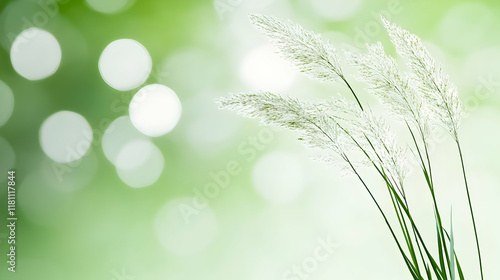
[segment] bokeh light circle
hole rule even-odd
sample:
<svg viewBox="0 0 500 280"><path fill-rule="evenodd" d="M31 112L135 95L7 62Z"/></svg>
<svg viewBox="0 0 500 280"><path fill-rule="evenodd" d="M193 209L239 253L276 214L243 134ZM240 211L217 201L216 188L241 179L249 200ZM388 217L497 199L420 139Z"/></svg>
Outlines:
<svg viewBox="0 0 500 280"><path fill-rule="evenodd" d="M299 197L303 190L305 182L303 168L300 162L295 156L285 152L272 152L260 158L254 167L252 176L254 187L259 195L270 202L277 203L285 203L290 202Z"/></svg>
<svg viewBox="0 0 500 280"><path fill-rule="evenodd" d="M129 8L129 7L133 5L134 1L135 0L86 0L87 4L94 10L101 13L110 14L118 13L123 11Z"/></svg>
<svg viewBox="0 0 500 280"><path fill-rule="evenodd" d="M0 81L0 127L4 125L9 119L12 114L14 107L14 96L11 89L7 86L4 82Z"/></svg>
<svg viewBox="0 0 500 280"><path fill-rule="evenodd" d="M125 145L118 154L116 164L117 172L121 180L130 187L139 188L149 186L155 183L162 174L164 167L164 158L158 147L148 140L135 140Z"/></svg>
<svg viewBox="0 0 500 280"><path fill-rule="evenodd" d="M10 55L12 64L16 72L20 75L29 80L39 80L50 76L56 72L60 64L62 55L60 46L56 38L50 33L44 30L33 27L25 30L18 35L14 41L11 48Z"/></svg>
<svg viewBox="0 0 500 280"><path fill-rule="evenodd" d="M145 140L149 138L143 134L136 129L131 122L129 116L123 116L114 120L106 129L103 136L102 143L102 147L104 154L109 161L115 165L117 164L118 155L125 145L135 140Z"/></svg>
<svg viewBox="0 0 500 280"><path fill-rule="evenodd" d="M192 204L193 198L179 198L168 202L164 205L158 213L155 220L155 231L158 239L165 249L170 253L181 256L192 255L201 252L212 243L218 232L218 223L215 215L212 209L208 206L202 209L197 208Z"/></svg>
<svg viewBox="0 0 500 280"><path fill-rule="evenodd" d="M99 59L98 65L100 73L103 79L108 85L117 90L124 91L133 89L144 83L148 78L152 68L152 60L150 55L146 48L143 45L136 41L131 39L120 39L110 43L103 51Z"/></svg>
<svg viewBox="0 0 500 280"><path fill-rule="evenodd" d="M138 130L146 135L153 137L161 136L171 131L177 124L180 118L182 111L182 106L180 101L175 92L166 86L158 84L153 84L144 87L136 93L131 102L129 108L129 112L130 118L133 124Z"/></svg>
<svg viewBox="0 0 500 280"><path fill-rule="evenodd" d="M91 145L93 137L93 132L91 126L84 117L74 112L68 111L60 111L47 118L43 123L40 130L40 142L42 149L47 156L56 162L67 163L75 161L83 157L88 151Z"/></svg>
<svg viewBox="0 0 500 280"><path fill-rule="evenodd" d="M296 71L288 62L281 58L279 54L276 53L274 48L270 46L261 46L250 51L243 60L240 67L240 75L243 81L254 90L261 90L275 92L281 92L290 88L295 80Z"/></svg>

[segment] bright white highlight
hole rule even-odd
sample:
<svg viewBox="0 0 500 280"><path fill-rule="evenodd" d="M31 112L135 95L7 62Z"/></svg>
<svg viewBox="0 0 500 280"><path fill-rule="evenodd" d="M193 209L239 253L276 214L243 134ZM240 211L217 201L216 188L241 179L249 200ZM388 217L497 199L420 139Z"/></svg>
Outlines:
<svg viewBox="0 0 500 280"><path fill-rule="evenodd" d="M152 68L152 60L147 50L143 45L136 41L131 39L121 39L112 42L104 49L100 57L98 66L102 77L107 84L113 88L122 91L126 91L134 89L144 83L148 78Z"/></svg>
<svg viewBox="0 0 500 280"><path fill-rule="evenodd" d="M41 29L32 27L25 30L17 36L11 48L10 55L12 64L16 72L20 75L29 80L38 80L46 78L55 73L60 64L62 55L60 46L56 38L50 33Z"/></svg>
<svg viewBox="0 0 500 280"><path fill-rule="evenodd" d="M61 111L52 115L43 122L40 131L40 142L42 149L47 156L56 162L65 163L72 162L81 158L87 153L91 145L93 137L93 132L91 127L85 118L76 113L68 111Z"/></svg>
<svg viewBox="0 0 500 280"><path fill-rule="evenodd" d="M177 124L180 118L182 110L182 106L180 101L175 92L166 86L158 84L153 84L143 87L133 98L129 107L129 112L130 118L133 124L138 130L146 135L153 137L161 136L171 131Z"/></svg>
<svg viewBox="0 0 500 280"><path fill-rule="evenodd" d="M248 53L242 62L240 68L240 75L243 81L249 86L256 90L259 90L275 92L281 92L290 88L294 82L296 71L291 65L279 56L271 46L263 46L255 49Z"/></svg>
<svg viewBox="0 0 500 280"><path fill-rule="evenodd" d="M254 186L259 195L270 202L277 203L285 203L293 201L302 193L304 186L304 182L303 169L298 159L294 156L288 153L280 152L273 152L262 157L255 165L252 176Z"/></svg>

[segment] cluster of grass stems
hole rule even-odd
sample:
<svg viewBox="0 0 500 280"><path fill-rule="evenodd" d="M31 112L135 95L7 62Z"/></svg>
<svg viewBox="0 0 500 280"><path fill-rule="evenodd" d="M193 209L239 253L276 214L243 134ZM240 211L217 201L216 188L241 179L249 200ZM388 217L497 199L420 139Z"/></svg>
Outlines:
<svg viewBox="0 0 500 280"><path fill-rule="evenodd" d="M398 114L411 136L410 150L417 159L427 190L430 194L435 221L437 248L431 248L413 217L404 187L404 175L398 171L399 155L390 139L386 137L383 125L371 118L371 112L361 101L341 69L337 52L328 42L322 42L319 36L293 23L262 15L251 15L252 22L268 35L284 57L297 66L299 70L315 78L341 82L355 98L354 109L341 102L308 102L270 93L235 94L217 100L221 107L236 110L246 116L260 119L263 124L272 124L300 132L302 140L314 148L333 151L345 165L359 180L374 202L384 221L411 276L415 279L466 279L455 248L452 220L446 227L443 223L441 212L436 195L431 157L429 151L429 128L432 124L432 119L449 131L456 144L475 237L481 279L484 279L479 242L461 146L458 135L459 120L461 116L461 105L454 88L423 47L418 37L384 20L385 25L398 52L409 61L409 65L414 73L408 76L401 75L395 70L393 58L386 57L380 44L369 47L371 54L367 56L351 55L349 61L358 67L370 89ZM383 209L350 153L353 146L381 178L387 190L397 222L390 222L387 210ZM338 111L349 112L360 120L354 125L344 122ZM364 130L356 131L357 126L368 126ZM349 142L352 147L348 148L344 142Z"/></svg>
<svg viewBox="0 0 500 280"><path fill-rule="evenodd" d="M404 238L404 244L396 235L395 230L389 221L386 214L375 197L365 181L356 168L351 162L348 156L344 154L344 159L349 163L351 168L366 190L369 194L383 218L413 279L423 280L424 279L433 279L433 275L438 279L456 279L456 272L461 280L465 279L460 262L454 248L454 241L452 223L450 220L450 231L448 232L443 225L440 212L436 198L432 174L432 170L428 147L425 137L421 134L415 135L415 132L408 125L408 130L412 137L413 143L418 154L418 160L430 194L432 199L435 216L438 257L433 256L421 234L412 216L404 189L403 184L399 185L391 180L385 172L382 164L378 164L373 163L373 166L384 181L391 199L394 211L397 217L399 226ZM467 197L474 230L477 251L480 268L481 279L483 279L482 261L473 209L470 197L463 157L458 139L456 142L460 158ZM422 151L417 139L418 136L424 142ZM363 147L358 147L368 156ZM408 252L405 252L405 245Z"/></svg>

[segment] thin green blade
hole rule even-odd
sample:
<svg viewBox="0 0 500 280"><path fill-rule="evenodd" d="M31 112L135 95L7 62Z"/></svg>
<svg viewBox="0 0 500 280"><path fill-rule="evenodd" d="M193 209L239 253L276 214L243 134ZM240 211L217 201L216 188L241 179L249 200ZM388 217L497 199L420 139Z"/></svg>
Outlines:
<svg viewBox="0 0 500 280"><path fill-rule="evenodd" d="M453 224L452 219L452 211L451 209L450 218L450 256L452 256L450 259L450 262L451 280L455 280L455 258L453 257L455 255L454 246Z"/></svg>

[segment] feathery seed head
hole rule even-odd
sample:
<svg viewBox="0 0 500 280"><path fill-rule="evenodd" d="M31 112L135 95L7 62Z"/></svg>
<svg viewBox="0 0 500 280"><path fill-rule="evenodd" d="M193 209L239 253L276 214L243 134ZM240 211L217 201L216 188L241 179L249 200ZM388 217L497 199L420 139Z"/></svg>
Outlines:
<svg viewBox="0 0 500 280"><path fill-rule="evenodd" d="M349 145L351 150L355 149L359 150L362 149L368 154L371 161L381 166L383 166L388 175L396 182L402 184L406 176L407 170L407 166L406 149L402 148L397 142L397 138L394 132L388 124L380 117L375 116L370 110L362 110L355 103L339 96L327 101L322 101L324 108L329 108L332 116L339 121L341 126L350 139L346 139L346 146ZM355 145L354 141L359 143Z"/></svg>
<svg viewBox="0 0 500 280"><path fill-rule="evenodd" d="M382 44L379 42L372 45L367 45L368 52L364 54L357 54L347 53L348 59L358 72L357 78L368 85L368 91L378 97L382 104L386 106L392 114L401 120L412 124L421 130L426 132L427 122L426 112L423 108L422 97L418 94L416 89L410 81L410 77L402 73L399 69L395 59L385 54Z"/></svg>
<svg viewBox="0 0 500 280"><path fill-rule="evenodd" d="M258 28L264 31L267 36L271 39L271 43L277 47L284 58L292 63L302 72L313 78L325 81L338 81L344 76L338 60L338 55L336 49L328 42L322 40L320 35L305 29L301 26L290 21L281 20L275 17L256 14L251 14L250 18L253 24Z"/></svg>
<svg viewBox="0 0 500 280"><path fill-rule="evenodd" d="M423 102L433 116L432 121L442 126L449 131L456 140L458 139L457 131L463 114L462 104L458 96L457 88L451 82L440 66L434 60L427 49L423 45L420 38L396 25L389 22L384 18L382 18L384 24L399 55L407 60L408 64L412 71L412 76L417 87L423 94Z"/></svg>
<svg viewBox="0 0 500 280"><path fill-rule="evenodd" d="M237 111L240 114L250 118L255 118L259 120L261 124L269 125L273 125L299 132L301 140L308 146L312 148L318 148L326 150L331 150L337 154L341 154L345 152L346 147L342 130L336 121L327 114L323 109L312 102L304 101L289 97L265 92L247 94L243 93L230 95L229 97L219 98L215 101L223 108Z"/></svg>

